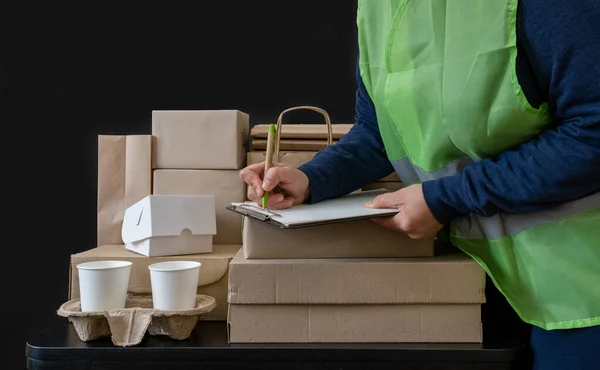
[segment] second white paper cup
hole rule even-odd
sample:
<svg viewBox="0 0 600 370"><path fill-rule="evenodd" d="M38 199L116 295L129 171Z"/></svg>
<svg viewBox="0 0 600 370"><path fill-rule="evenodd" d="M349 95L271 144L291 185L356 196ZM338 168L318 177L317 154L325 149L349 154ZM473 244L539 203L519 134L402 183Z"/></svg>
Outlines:
<svg viewBox="0 0 600 370"><path fill-rule="evenodd" d="M111 309L121 309L125 307L131 267L132 263L125 261L95 261L91 262L83 263L77 265L79 277L80 299L82 312L92 312L103 311Z"/></svg>
<svg viewBox="0 0 600 370"><path fill-rule="evenodd" d="M190 261L168 261L153 264L148 267L150 271L153 302L153 308L161 310L189 310L195 308L198 282L201 263Z"/></svg>

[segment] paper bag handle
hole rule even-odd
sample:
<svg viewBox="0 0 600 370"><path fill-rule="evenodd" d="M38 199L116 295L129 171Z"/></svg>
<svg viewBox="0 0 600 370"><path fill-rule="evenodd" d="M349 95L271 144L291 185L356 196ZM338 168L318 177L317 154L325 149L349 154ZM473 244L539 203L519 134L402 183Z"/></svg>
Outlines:
<svg viewBox="0 0 600 370"><path fill-rule="evenodd" d="M277 121L276 130L276 137L274 155L276 157L279 153L282 123L284 114L291 111L305 109L314 111L319 113L324 116L327 129L327 146L333 145L333 138L331 122L330 118L327 112L323 109L318 107L312 106L297 106L286 109L280 113Z"/></svg>

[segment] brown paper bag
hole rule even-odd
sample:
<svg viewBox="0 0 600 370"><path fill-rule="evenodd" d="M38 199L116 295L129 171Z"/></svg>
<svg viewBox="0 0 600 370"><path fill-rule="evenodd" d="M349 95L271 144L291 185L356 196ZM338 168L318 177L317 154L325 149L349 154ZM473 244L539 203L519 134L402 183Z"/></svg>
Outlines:
<svg viewBox="0 0 600 370"><path fill-rule="evenodd" d="M98 245L123 244L121 233L124 212L128 207L151 194L152 174L151 158L152 135L132 135L124 136L98 135L98 167L97 232Z"/></svg>
<svg viewBox="0 0 600 370"><path fill-rule="evenodd" d="M291 150L289 151L281 151L281 150L287 150L283 148L281 146L282 129L285 133L285 128L282 128L283 122L283 117L287 112L304 109L311 110L320 113L325 119L327 138L323 142L322 149L330 145L334 145L332 124L329 116L327 112L321 108L310 106L298 106L284 110L279 116L277 122L277 133L275 143L275 149L273 155L273 162L285 164L295 167L297 167L311 160L316 153L318 149L306 149L298 151ZM265 160L266 152L264 151L252 151L247 153L247 164L261 163Z"/></svg>

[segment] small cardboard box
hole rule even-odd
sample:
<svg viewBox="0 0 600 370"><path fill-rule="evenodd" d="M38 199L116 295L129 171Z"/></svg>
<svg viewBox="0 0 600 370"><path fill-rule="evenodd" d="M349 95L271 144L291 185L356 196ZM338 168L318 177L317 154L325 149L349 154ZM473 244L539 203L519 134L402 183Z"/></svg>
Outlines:
<svg viewBox="0 0 600 370"><path fill-rule="evenodd" d="M166 169L239 169L244 168L249 136L249 114L236 110L185 110L167 111L159 110L152 112L152 134L156 139L153 152L153 168Z"/></svg>
<svg viewBox="0 0 600 370"><path fill-rule="evenodd" d="M228 267L233 257L240 249L242 245L215 245L212 253L180 256L147 257L126 249L123 245L109 245L95 248L79 253L71 255L68 300L80 298L78 270L76 266L81 263L104 260L118 260L132 262L128 291L133 297L151 297L151 287L150 272L147 267L154 263L169 261L193 261L201 263L197 293L213 297L217 300L217 305L210 313L202 314L200 320L225 321L227 317L227 303Z"/></svg>
<svg viewBox="0 0 600 370"><path fill-rule="evenodd" d="M243 217L243 249L245 257L249 259L292 259L329 258L371 258L394 257L428 257L434 254L434 240L415 240L405 234L387 229L369 220L361 220L294 229L282 229L248 217Z"/></svg>
<svg viewBox="0 0 600 370"><path fill-rule="evenodd" d="M216 211L216 218L217 232L213 239L213 244L242 244L242 217L224 208L232 202L243 202L246 195L246 186L239 176L239 171L225 170L154 170L153 194L177 194L200 195L214 195Z"/></svg>
<svg viewBox="0 0 600 370"><path fill-rule="evenodd" d="M122 237L127 249L149 257L205 253L212 253L213 237L216 232L216 224L214 196L210 195L150 195L128 208L125 212L122 230Z"/></svg>
<svg viewBox="0 0 600 370"><path fill-rule="evenodd" d="M363 305L237 305L231 304L229 308L228 325L229 343L412 343L482 343L481 304L400 305L383 305L379 304Z"/></svg>

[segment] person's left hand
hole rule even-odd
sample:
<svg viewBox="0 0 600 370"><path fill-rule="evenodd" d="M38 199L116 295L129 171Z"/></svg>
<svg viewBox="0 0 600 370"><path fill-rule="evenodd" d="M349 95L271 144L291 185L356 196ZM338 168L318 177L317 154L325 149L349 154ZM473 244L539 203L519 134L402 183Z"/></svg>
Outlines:
<svg viewBox="0 0 600 370"><path fill-rule="evenodd" d="M378 196L368 203L364 205L369 208L391 208L395 207L399 209L398 214L392 217L380 217L372 219L373 222L390 229L399 230L405 233L410 237L414 239L422 239L433 238L443 226L436 219L431 212L425 201L421 184L415 184L394 192L383 194Z"/></svg>

